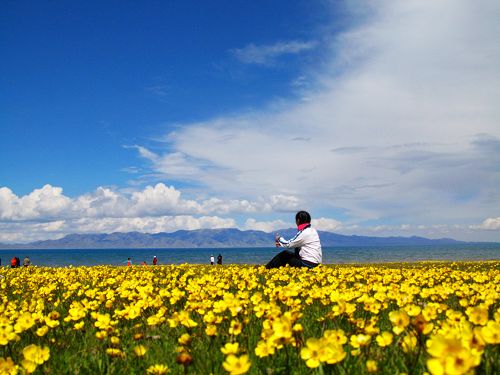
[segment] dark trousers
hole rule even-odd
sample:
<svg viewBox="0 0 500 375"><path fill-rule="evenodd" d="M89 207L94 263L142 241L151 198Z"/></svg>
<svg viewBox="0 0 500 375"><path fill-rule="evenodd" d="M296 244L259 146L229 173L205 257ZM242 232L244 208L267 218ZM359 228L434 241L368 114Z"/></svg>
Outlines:
<svg viewBox="0 0 500 375"><path fill-rule="evenodd" d="M274 258L272 258L266 266L267 269L273 268L277 268L283 266L288 265L292 267L307 267L311 268L316 266L316 264L302 260L299 255L297 251L284 250L276 255Z"/></svg>

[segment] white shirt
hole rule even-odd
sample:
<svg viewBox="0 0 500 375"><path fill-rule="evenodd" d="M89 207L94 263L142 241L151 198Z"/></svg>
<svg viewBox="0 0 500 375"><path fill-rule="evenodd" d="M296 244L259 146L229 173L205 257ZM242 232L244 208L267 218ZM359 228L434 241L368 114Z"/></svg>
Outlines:
<svg viewBox="0 0 500 375"><path fill-rule="evenodd" d="M317 263L322 263L322 250L319 236L316 230L312 227L308 227L303 230L298 232L292 239L286 240L282 237L279 238L279 242L282 246L290 248L300 248L299 255L302 259L310 262Z"/></svg>

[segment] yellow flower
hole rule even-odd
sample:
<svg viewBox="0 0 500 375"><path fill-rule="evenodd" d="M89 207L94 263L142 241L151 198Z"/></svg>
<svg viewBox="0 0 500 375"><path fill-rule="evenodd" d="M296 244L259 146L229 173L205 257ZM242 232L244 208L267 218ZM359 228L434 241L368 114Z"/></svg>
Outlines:
<svg viewBox="0 0 500 375"><path fill-rule="evenodd" d="M437 335L430 338L427 342L427 352L433 357L427 361L427 366L432 375L451 374L463 374L467 372L475 366L476 360L473 352L463 345L461 341L454 337L446 337L442 335Z"/></svg>
<svg viewBox="0 0 500 375"><path fill-rule="evenodd" d="M434 324L430 322L426 321L426 320L422 314L416 316L413 321L412 324L418 332L419 332L425 335L429 334L433 330L434 326Z"/></svg>
<svg viewBox="0 0 500 375"><path fill-rule="evenodd" d="M107 354L112 357L117 357L124 358L125 356L125 355L120 349L116 348L107 348L106 351Z"/></svg>
<svg viewBox="0 0 500 375"><path fill-rule="evenodd" d="M43 326L37 329L36 334L41 337L42 337L49 331L49 327L46 325Z"/></svg>
<svg viewBox="0 0 500 375"><path fill-rule="evenodd" d="M255 349L255 354L259 357L265 357L271 355L275 353L275 349L274 346L270 345L269 342L260 340L257 344L256 348Z"/></svg>
<svg viewBox="0 0 500 375"><path fill-rule="evenodd" d="M85 317L87 312L87 309L79 301L75 301L71 303L71 306L68 312L70 314L65 318L63 319L66 321L77 321Z"/></svg>
<svg viewBox="0 0 500 375"><path fill-rule="evenodd" d="M427 367L429 371L432 375L444 375L444 367L442 363L439 359L434 358L430 358L432 359L427 360Z"/></svg>
<svg viewBox="0 0 500 375"><path fill-rule="evenodd" d="M179 323L183 325L188 328L192 328L197 326L198 325L195 321L191 319L188 312L184 310L178 313L178 319Z"/></svg>
<svg viewBox="0 0 500 375"><path fill-rule="evenodd" d="M80 322L74 324L74 330L80 330L84 327L85 323L84 321L80 321Z"/></svg>
<svg viewBox="0 0 500 375"><path fill-rule="evenodd" d="M230 326L229 330L229 334L232 335L236 336L240 334L242 330L242 325L239 321L235 320L232 320Z"/></svg>
<svg viewBox="0 0 500 375"><path fill-rule="evenodd" d="M323 338L322 341L322 348L320 351L320 358L321 362L325 362L328 364L333 364L337 363L341 361L346 357L346 353L341 345L337 343L332 343Z"/></svg>
<svg viewBox="0 0 500 375"><path fill-rule="evenodd" d="M368 372L371 373L378 371L378 369L377 362L374 360L367 360L366 363L366 367Z"/></svg>
<svg viewBox="0 0 500 375"><path fill-rule="evenodd" d="M57 327L61 324L60 323L58 319L60 318L60 314L56 311L52 311L44 320L45 323L48 327L53 328Z"/></svg>
<svg viewBox="0 0 500 375"><path fill-rule="evenodd" d="M397 311L391 311L389 314L389 319L391 322L393 326L393 332L397 335L398 335L403 332L410 322L408 314L403 310L399 310Z"/></svg>
<svg viewBox="0 0 500 375"><path fill-rule="evenodd" d="M327 343L333 343L342 345L346 343L348 339L343 330L339 329L337 330L325 330L323 336Z"/></svg>
<svg viewBox="0 0 500 375"><path fill-rule="evenodd" d="M38 365L34 362L26 359L21 360L21 364L26 373L30 374L34 372L36 370L37 366ZM4 374L1 372L0 372L0 373Z"/></svg>
<svg viewBox="0 0 500 375"><path fill-rule="evenodd" d="M12 361L11 357L4 358L0 357L0 374L10 375L14 375L18 373L18 366Z"/></svg>
<svg viewBox="0 0 500 375"><path fill-rule="evenodd" d="M32 344L30 345L29 345L23 349L23 355L26 360L31 361L37 364L42 364L49 359L50 355L50 349L46 346L42 347Z"/></svg>
<svg viewBox="0 0 500 375"><path fill-rule="evenodd" d="M12 326L8 324L4 326L0 326L0 345L7 345L10 341L14 341L18 337L14 330Z"/></svg>
<svg viewBox="0 0 500 375"><path fill-rule="evenodd" d="M414 304L410 304L406 306L405 305L405 310L409 316L415 317L416 316L420 314L421 310L422 309L418 306Z"/></svg>
<svg viewBox="0 0 500 375"><path fill-rule="evenodd" d="M161 316L154 315L147 318L147 323L149 326L153 326L158 325L164 322L165 320L166 319L162 316Z"/></svg>
<svg viewBox="0 0 500 375"><path fill-rule="evenodd" d="M102 340L104 340L108 335L107 331L97 331L95 335L97 339Z"/></svg>
<svg viewBox="0 0 500 375"><path fill-rule="evenodd" d="M350 344L355 348L361 348L359 347L364 346L368 345L371 339L371 336L362 334L358 334L360 335L352 335L350 339Z"/></svg>
<svg viewBox="0 0 500 375"><path fill-rule="evenodd" d="M488 309L481 306L477 306L475 307L471 307L467 308L466 313L469 317L469 319L473 324L485 326L488 321Z"/></svg>
<svg viewBox="0 0 500 375"><path fill-rule="evenodd" d="M500 342L500 323L495 321L488 321L488 322L485 326L481 328L481 335L485 342L489 344L499 344Z"/></svg>
<svg viewBox="0 0 500 375"><path fill-rule="evenodd" d="M372 297L368 297L364 302L364 309L373 313L374 314L378 314L382 305L381 303L376 300Z"/></svg>
<svg viewBox="0 0 500 375"><path fill-rule="evenodd" d="M388 332L385 331L378 335L377 334L376 340L377 344L381 347L384 347L389 345L392 344L393 340L393 335L389 332Z"/></svg>
<svg viewBox="0 0 500 375"><path fill-rule="evenodd" d="M239 349L239 343L237 342L233 343L226 343L225 346L221 348L221 352L226 355L235 354L237 354Z"/></svg>
<svg viewBox="0 0 500 375"><path fill-rule="evenodd" d="M185 346L190 344L191 342L191 336L189 334L185 333L179 337L178 342L180 345L184 345Z"/></svg>
<svg viewBox="0 0 500 375"><path fill-rule="evenodd" d="M21 332L26 330L30 328L35 324L35 320L33 318L31 313L27 312L24 313L18 317L15 327L16 332Z"/></svg>
<svg viewBox="0 0 500 375"><path fill-rule="evenodd" d="M322 349L323 345L321 340L314 338L309 338L306 342L306 347L302 348L300 353L302 359L306 361L306 365L310 368L315 368L319 366L321 361Z"/></svg>
<svg viewBox="0 0 500 375"><path fill-rule="evenodd" d="M250 369L251 365L248 355L243 355L237 358L234 354L230 354L223 363L223 366L226 371L230 373L230 375L234 375L245 374Z"/></svg>
<svg viewBox="0 0 500 375"><path fill-rule="evenodd" d="M96 321L94 324L94 326L101 329L102 330L108 330L113 327L111 327L111 318L109 313L104 314L96 313Z"/></svg>
<svg viewBox="0 0 500 375"><path fill-rule="evenodd" d="M145 355L147 351L146 347L142 346L144 345L139 345L134 348L134 352L136 356L141 357Z"/></svg>
<svg viewBox="0 0 500 375"><path fill-rule="evenodd" d="M217 326L214 324L208 324L205 330L206 335L207 333L207 336L216 336L217 334Z"/></svg>
<svg viewBox="0 0 500 375"><path fill-rule="evenodd" d="M161 364L157 364L150 366L147 370L147 374L160 375L164 375L168 373L169 371L169 370L168 366Z"/></svg>
<svg viewBox="0 0 500 375"><path fill-rule="evenodd" d="M111 344L116 346L119 345L120 341L120 338L116 336L112 336L110 339Z"/></svg>

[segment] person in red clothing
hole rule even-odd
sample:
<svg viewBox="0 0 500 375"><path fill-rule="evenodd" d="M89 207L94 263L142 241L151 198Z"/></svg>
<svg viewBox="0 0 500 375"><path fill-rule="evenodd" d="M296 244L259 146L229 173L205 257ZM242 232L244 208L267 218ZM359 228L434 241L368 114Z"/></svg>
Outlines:
<svg viewBox="0 0 500 375"><path fill-rule="evenodd" d="M17 258L15 257L14 256L11 260L11 268L16 268L17 266Z"/></svg>
<svg viewBox="0 0 500 375"><path fill-rule="evenodd" d="M132 263L130 257L127 259L127 266L131 266Z"/></svg>
<svg viewBox="0 0 500 375"><path fill-rule="evenodd" d="M157 265L157 261L158 261L156 256L154 256L153 261L153 265Z"/></svg>

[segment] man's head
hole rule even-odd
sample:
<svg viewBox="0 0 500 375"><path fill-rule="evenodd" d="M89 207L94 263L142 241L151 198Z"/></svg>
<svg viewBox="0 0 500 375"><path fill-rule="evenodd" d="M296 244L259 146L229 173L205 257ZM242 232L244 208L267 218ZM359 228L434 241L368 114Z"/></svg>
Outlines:
<svg viewBox="0 0 500 375"><path fill-rule="evenodd" d="M298 225L308 223L312 222L311 221L311 217L309 213L305 211L298 211L295 218L296 220L296 224Z"/></svg>

